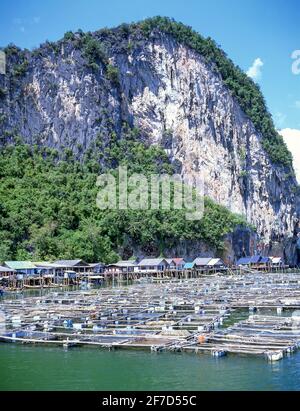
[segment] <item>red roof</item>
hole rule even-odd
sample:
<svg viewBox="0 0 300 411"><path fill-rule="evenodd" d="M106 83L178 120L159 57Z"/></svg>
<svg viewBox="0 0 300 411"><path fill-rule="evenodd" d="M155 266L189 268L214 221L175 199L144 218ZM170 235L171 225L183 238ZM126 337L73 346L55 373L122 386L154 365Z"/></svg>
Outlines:
<svg viewBox="0 0 300 411"><path fill-rule="evenodd" d="M177 265L185 261L183 258L172 258L172 259L176 264Z"/></svg>

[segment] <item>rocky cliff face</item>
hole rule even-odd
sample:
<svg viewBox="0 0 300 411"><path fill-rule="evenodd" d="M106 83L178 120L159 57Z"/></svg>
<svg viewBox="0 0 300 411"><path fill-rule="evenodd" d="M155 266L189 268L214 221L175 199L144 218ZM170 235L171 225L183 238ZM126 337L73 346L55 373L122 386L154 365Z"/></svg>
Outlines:
<svg viewBox="0 0 300 411"><path fill-rule="evenodd" d="M259 238L266 244L266 252L271 249L278 251L278 243L287 245L289 252L293 247L297 222L296 200L295 196L296 180L285 167L273 164L261 145L262 137L248 118L211 64L207 63L201 55L188 47L179 43L170 35L157 31L148 38L141 37L134 48L118 47L118 42L107 48L108 62L99 61L97 70L87 67L86 58L80 48L74 46L74 41L63 41L53 46L46 44L34 52L12 53L8 58L7 76L1 76L1 87L7 90L6 95L0 98L0 133L9 139L10 134L18 134L31 144L42 144L60 149L68 147L80 155L89 148L95 149L95 142L100 139L106 145L113 131L118 139L123 137L122 124L126 122L139 128L141 139L150 144L163 145L179 172L191 179L201 172L205 175L205 193L217 202L240 214L244 214L249 222L256 226ZM118 68L119 80L112 80L107 74L107 64ZM19 76L13 72L26 60L26 68ZM96 32L95 39L100 38Z"/></svg>
<svg viewBox="0 0 300 411"><path fill-rule="evenodd" d="M249 228L243 228L239 227L224 237L224 250L221 251L216 249L203 241L198 240L181 240L172 245L167 245L164 249L164 254L167 256L172 256L176 255L183 256L188 261L192 261L200 255L203 257L209 257L214 256L222 258L225 263L229 265L233 264L236 260L238 258L245 255L253 255L257 248L257 235ZM118 253L125 259L131 258L132 254L139 257L147 255L151 255L155 256L160 255L159 247L151 244L147 247L142 247L138 244L132 243L125 248L121 246L118 250ZM282 249L278 252L281 253Z"/></svg>

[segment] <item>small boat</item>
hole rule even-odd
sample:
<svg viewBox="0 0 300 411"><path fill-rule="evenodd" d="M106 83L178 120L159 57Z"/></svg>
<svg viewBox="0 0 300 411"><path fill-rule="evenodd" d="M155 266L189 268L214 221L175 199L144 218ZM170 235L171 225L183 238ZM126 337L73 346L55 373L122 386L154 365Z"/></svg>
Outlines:
<svg viewBox="0 0 300 411"><path fill-rule="evenodd" d="M286 353L289 354L293 353L296 349L296 346L288 346L286 349Z"/></svg>
<svg viewBox="0 0 300 411"><path fill-rule="evenodd" d="M266 354L268 360L272 362L274 361L278 361L282 359L283 357L283 351L267 351Z"/></svg>
<svg viewBox="0 0 300 411"><path fill-rule="evenodd" d="M74 347L78 345L79 341L77 340L69 341L69 338L66 338L68 339L64 341L63 344L63 348L66 349Z"/></svg>
<svg viewBox="0 0 300 411"><path fill-rule="evenodd" d="M213 356L216 357L221 357L226 356L227 352L224 350L213 350L212 353Z"/></svg>
<svg viewBox="0 0 300 411"><path fill-rule="evenodd" d="M161 346L153 345L151 347L151 351L154 352L158 352L162 351L162 347Z"/></svg>

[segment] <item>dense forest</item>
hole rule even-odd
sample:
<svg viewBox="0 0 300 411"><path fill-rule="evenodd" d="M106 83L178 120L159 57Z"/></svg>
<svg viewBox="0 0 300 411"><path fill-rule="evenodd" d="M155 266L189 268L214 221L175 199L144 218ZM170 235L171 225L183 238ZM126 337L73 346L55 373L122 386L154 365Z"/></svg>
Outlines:
<svg viewBox="0 0 300 411"><path fill-rule="evenodd" d="M96 180L101 168L95 154L88 153L83 161L79 162L70 151L66 150L61 159L57 150L26 145L17 137L15 143L7 146L0 151L0 215L0 260L17 259L39 260L61 258L82 258L90 262L96 261L112 262L125 255L118 255L119 249L128 251L126 257L130 257L132 244L137 244L145 250L145 254L150 253L158 246L159 251L163 256L165 244L171 245L183 239L201 239L216 249L223 250L223 236L239 225L247 225L242 217L231 213L226 209L205 198L205 215L200 221L189 221L185 219L185 210L173 210L169 211L157 210L138 211L134 210L100 210L96 205L97 190ZM141 172L146 175L153 173L170 173L174 171L163 149L157 146L148 147L133 138L112 143L105 153L109 165L114 164L114 168L107 168L108 172L115 173L115 168L119 165L127 166L130 173Z"/></svg>

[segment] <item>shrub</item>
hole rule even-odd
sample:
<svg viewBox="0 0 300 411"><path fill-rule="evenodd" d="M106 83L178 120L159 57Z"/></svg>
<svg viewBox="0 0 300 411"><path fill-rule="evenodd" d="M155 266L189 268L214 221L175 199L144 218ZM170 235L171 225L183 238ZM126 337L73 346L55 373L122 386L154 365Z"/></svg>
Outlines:
<svg viewBox="0 0 300 411"><path fill-rule="evenodd" d="M91 68L95 69L99 62L106 64L107 60L106 54L103 45L100 43L89 34L86 34L81 41L82 41L83 47L83 53L85 57L87 60L88 64Z"/></svg>
<svg viewBox="0 0 300 411"><path fill-rule="evenodd" d="M27 60L24 60L22 63L18 64L15 65L13 69L13 75L17 77L20 77L25 75L29 64Z"/></svg>
<svg viewBox="0 0 300 411"><path fill-rule="evenodd" d="M106 70L107 77L111 82L115 84L119 84L119 72L118 68L110 64L108 64Z"/></svg>
<svg viewBox="0 0 300 411"><path fill-rule="evenodd" d="M71 31L67 31L64 35L64 40L67 41L71 41L75 39L75 36L73 32Z"/></svg>

